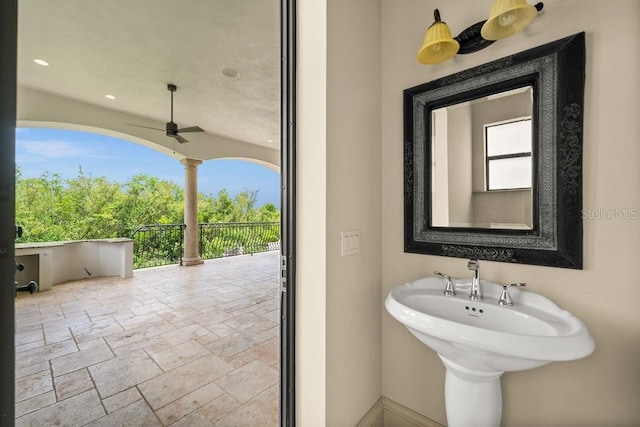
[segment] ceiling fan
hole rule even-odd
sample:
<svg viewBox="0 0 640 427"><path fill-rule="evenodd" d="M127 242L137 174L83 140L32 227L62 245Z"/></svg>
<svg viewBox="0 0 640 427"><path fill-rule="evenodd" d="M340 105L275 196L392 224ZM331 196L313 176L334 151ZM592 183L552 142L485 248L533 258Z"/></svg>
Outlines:
<svg viewBox="0 0 640 427"><path fill-rule="evenodd" d="M190 142L179 134L181 133L194 132L203 132L205 131L198 126L195 126L183 128L178 128L177 124L173 120L173 93L177 91L177 86L173 84L168 84L167 88L171 93L171 117L170 121L166 123L166 128L162 129L138 125L131 125L137 127L151 129L156 130L165 131L167 136L176 139L180 143L185 143Z"/></svg>

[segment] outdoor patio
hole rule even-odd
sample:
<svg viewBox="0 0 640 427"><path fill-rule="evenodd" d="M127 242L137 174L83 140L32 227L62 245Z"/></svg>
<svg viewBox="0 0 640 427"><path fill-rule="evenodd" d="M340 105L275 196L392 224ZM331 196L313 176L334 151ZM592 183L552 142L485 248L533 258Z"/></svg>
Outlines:
<svg viewBox="0 0 640 427"><path fill-rule="evenodd" d="M170 266L136 270L132 279L114 277L79 280L54 286L53 290L32 295L20 294L16 300L16 426L169 426L276 426L278 419L279 311L278 292L279 250L263 253L210 260L199 266L188 267Z"/></svg>

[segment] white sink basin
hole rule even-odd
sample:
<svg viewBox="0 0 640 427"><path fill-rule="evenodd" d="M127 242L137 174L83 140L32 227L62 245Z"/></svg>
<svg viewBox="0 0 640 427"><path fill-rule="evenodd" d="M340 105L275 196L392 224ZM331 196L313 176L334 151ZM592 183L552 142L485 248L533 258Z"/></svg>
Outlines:
<svg viewBox="0 0 640 427"><path fill-rule="evenodd" d="M470 280L454 280L457 296L447 296L443 294L447 281L441 278L429 277L399 286L390 291L384 303L390 314L406 326L409 331L438 354L447 368L445 397L447 406L448 425L499 426L501 416L501 400L500 377L503 372L531 369L553 361L566 361L586 357L594 351L595 344L583 322L545 297L535 293L513 288L509 291L515 305L511 307L502 307L497 304L503 286L481 280L482 301L472 301L468 298L470 291Z"/></svg>

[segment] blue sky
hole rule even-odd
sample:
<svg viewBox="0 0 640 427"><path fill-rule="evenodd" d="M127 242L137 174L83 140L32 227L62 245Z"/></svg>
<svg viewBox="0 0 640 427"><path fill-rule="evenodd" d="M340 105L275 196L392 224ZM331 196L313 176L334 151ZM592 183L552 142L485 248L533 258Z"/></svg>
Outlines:
<svg viewBox="0 0 640 427"><path fill-rule="evenodd" d="M184 181L184 167L179 161L152 149L124 140L102 135L77 131L39 128L17 128L16 133L16 164L21 170L23 178L38 177L47 172L59 174L63 179L77 177L79 165L85 173L96 177L103 176L113 182L125 182L135 174L145 174L174 182L183 187ZM263 166L254 163L237 160L222 159L205 161L198 168L198 192L215 195L222 189L226 189L232 197L244 190L258 190L258 206L268 202L280 207L280 178L279 174Z"/></svg>

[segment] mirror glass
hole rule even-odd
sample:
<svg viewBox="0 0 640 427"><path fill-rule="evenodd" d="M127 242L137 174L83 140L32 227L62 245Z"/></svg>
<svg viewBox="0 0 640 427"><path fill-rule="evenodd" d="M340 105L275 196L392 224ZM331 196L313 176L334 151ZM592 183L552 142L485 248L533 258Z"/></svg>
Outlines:
<svg viewBox="0 0 640 427"><path fill-rule="evenodd" d="M533 100L533 86L528 85L521 88L514 89L431 110L432 131L431 158L432 181L431 196L431 219L433 227L449 227L533 230L532 194L533 172L532 140Z"/></svg>

